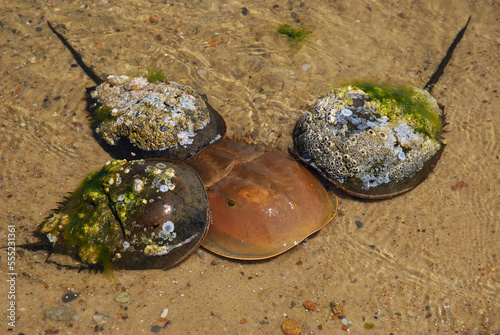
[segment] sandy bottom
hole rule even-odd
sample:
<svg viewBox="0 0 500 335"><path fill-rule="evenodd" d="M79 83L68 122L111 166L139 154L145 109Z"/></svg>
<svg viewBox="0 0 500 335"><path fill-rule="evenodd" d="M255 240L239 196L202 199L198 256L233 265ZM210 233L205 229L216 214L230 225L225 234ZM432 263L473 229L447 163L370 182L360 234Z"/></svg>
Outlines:
<svg viewBox="0 0 500 335"><path fill-rule="evenodd" d="M343 334L341 319L333 318L330 302L344 308L348 330L354 334L494 334L500 332L499 237L499 100L500 64L499 5L496 1L433 0L411 1L188 1L183 3L136 1L18 1L0 2L0 150L0 240L6 245L10 227L18 244L34 241L31 232L83 178L111 158L93 138L84 98L86 88L94 86L45 23L49 19L99 74L133 74L148 65L163 69L170 81L182 82L207 95L210 102L225 118L230 136L247 137L286 150L291 144L291 132L298 117L333 86L354 79L424 86L469 15L473 16L469 28L433 94L447 111L446 149L433 174L413 191L387 201L362 201L329 187L340 200L338 216L312 238L274 259L252 263L230 261L201 249L179 266L167 271L120 271L111 276L81 272L45 262L48 253L18 250L10 270L8 253L2 252L0 263L0 328L14 334L90 334L136 334L157 332L167 334L279 334L281 324L288 318L298 320L304 334ZM275 32L278 24L299 22L315 32L300 46ZM45 311L65 304L77 313L73 321L52 321L44 316ZM107 323L97 327L93 315L108 314ZM62 296L69 292L79 293L75 300L64 304ZM129 294L128 302L120 303L114 299L123 290ZM303 303L308 300L316 303L316 311L305 310ZM7 311L15 300L15 312ZM10 273L18 274L9 284ZM9 314L16 316L9 326ZM160 318L166 308L169 315Z"/></svg>

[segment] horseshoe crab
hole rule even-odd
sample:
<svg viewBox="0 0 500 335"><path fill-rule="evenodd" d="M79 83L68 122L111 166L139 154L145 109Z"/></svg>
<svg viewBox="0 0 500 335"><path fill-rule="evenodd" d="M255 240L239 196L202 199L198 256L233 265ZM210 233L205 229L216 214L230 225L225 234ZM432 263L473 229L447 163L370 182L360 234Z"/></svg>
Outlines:
<svg viewBox="0 0 500 335"><path fill-rule="evenodd" d="M158 71L149 69L146 73L146 77L108 76L108 81L101 84L90 92L91 101L90 108L95 126L95 133L107 144L106 149L116 157L130 159L153 157L169 158L182 161L202 150L224 136L226 129L225 123L221 116L208 104L206 98L194 92L190 87L173 82L167 83L158 80Z"/></svg>
<svg viewBox="0 0 500 335"><path fill-rule="evenodd" d="M97 86L88 90L88 102L95 133L100 140L102 147L117 159L165 158L183 161L222 138L226 131L225 122L219 113L209 105L206 96L197 94L188 86L173 82L169 83L164 82L165 76L161 70L148 68L138 77L119 76L109 75L106 82L83 62L82 57L58 31L47 21L48 26L70 52L83 71L94 81Z"/></svg>
<svg viewBox="0 0 500 335"><path fill-rule="evenodd" d="M294 146L291 153L300 161L317 171L342 190L358 197L376 199L390 198L410 190L419 184L429 176L444 150L445 145L442 141L444 118L443 111L430 93L439 79L452 56L454 50L464 35L471 18L469 17L466 24L458 33L438 67L423 89L407 86L376 85L371 83L360 83L344 86L333 90L319 99L314 107L299 118L293 132Z"/></svg>
<svg viewBox="0 0 500 335"><path fill-rule="evenodd" d="M348 85L334 90L319 99L313 108L300 117L293 132L294 152L299 159L316 170L342 190L359 197L378 199L391 197L407 191L419 184L429 175L440 157L445 146L441 141L443 129L443 115L436 101L427 91L412 87L399 87L362 83L354 85Z"/></svg>
<svg viewBox="0 0 500 335"><path fill-rule="evenodd" d="M121 160L108 162L102 169L89 175L60 209L39 226L37 232L46 243L56 252L69 255L91 266L95 265L107 268L114 266L125 269L168 269L181 262L197 249L206 235L210 224L210 214L208 200L203 184L195 171L185 164L152 159L131 161Z"/></svg>
<svg viewBox="0 0 500 335"><path fill-rule="evenodd" d="M185 162L197 171L206 187L212 214L212 225L202 246L215 253L226 257L245 260L265 259L283 253L326 225L336 215L337 199L332 200L321 183L306 168L289 156L273 148L225 138Z"/></svg>

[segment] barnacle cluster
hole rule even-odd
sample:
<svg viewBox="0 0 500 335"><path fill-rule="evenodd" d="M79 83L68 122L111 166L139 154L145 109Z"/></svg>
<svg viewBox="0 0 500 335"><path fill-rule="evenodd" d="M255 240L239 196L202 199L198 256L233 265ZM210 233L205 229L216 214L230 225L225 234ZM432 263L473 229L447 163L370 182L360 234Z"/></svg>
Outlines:
<svg viewBox="0 0 500 335"><path fill-rule="evenodd" d="M205 128L210 121L210 113L204 100L189 87L178 83L151 82L145 77L110 76L106 82L98 86L91 93L91 97L96 101L95 106L94 121L97 126L95 130L108 144L115 145L121 137L125 137L133 144L144 150L163 150L173 147L192 144L198 130Z"/></svg>
<svg viewBox="0 0 500 335"><path fill-rule="evenodd" d="M377 86L370 84L346 85L333 90L319 99L314 107L298 120L294 133L294 145L301 159L318 170L328 178L339 184L354 182L360 183L362 189L366 190L390 183L403 181L413 177L433 157L441 150L443 145L439 140L443 122L441 112L435 99L426 91L412 87Z"/></svg>

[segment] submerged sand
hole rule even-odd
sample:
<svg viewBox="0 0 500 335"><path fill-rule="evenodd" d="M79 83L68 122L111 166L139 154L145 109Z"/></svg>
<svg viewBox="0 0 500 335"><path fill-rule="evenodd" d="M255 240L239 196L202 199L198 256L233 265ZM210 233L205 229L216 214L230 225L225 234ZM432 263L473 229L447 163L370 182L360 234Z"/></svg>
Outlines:
<svg viewBox="0 0 500 335"><path fill-rule="evenodd" d="M102 0L98 1L13 1L0 3L0 105L1 121L0 144L0 239L5 245L14 229L16 244L35 241L30 233L85 176L112 159L94 139L85 107L85 89L94 85L45 23L49 19L99 75L135 73L149 66L163 69L169 80L183 83L204 94L226 120L229 136L246 137L287 150L295 121L331 88L354 79L424 86L469 16L473 16L469 28L433 93L447 113L446 149L433 174L414 190L394 199L379 201L358 200L330 186L328 190L339 197L339 215L315 236L275 259L258 262L233 262L200 249L180 266L167 271L120 271L111 276L81 272L45 262L48 253L17 250L13 269L8 269L9 255L2 252L0 263L0 328L15 334L90 334L134 334L156 332L167 334L279 334L281 324L288 318L297 320L305 333L328 334L343 333L341 320L333 318L330 303L344 307L348 330L354 334L492 334L500 332L499 265L499 109L500 9L497 1L250 1L211 1L163 2ZM314 31L300 46L275 32L279 23L299 24ZM44 311L63 305L70 307L78 316L70 321L54 321L44 316ZM97 328L93 316L105 313L108 321ZM9 305L15 300L15 321L9 325ZM128 302L116 302L115 297L124 290L129 296ZM66 293L78 293L77 299L66 303L61 300ZM303 303L308 300L316 304L316 311L305 310ZM15 281L8 282L9 273L16 273Z"/></svg>

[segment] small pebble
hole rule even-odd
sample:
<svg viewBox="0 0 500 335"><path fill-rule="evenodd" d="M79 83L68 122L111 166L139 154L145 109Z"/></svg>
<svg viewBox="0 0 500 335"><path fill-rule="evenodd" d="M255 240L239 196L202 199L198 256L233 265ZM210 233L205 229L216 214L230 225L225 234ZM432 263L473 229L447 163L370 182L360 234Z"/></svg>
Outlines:
<svg viewBox="0 0 500 335"><path fill-rule="evenodd" d="M455 184L456 185L451 186L451 189L454 191L456 191L468 186L468 184L463 181L461 181Z"/></svg>
<svg viewBox="0 0 500 335"><path fill-rule="evenodd" d="M125 303L129 301L129 294L126 292L121 292L115 297L115 301L122 303Z"/></svg>
<svg viewBox="0 0 500 335"><path fill-rule="evenodd" d="M162 328L160 325L155 325L151 327L151 332L156 333L160 332Z"/></svg>
<svg viewBox="0 0 500 335"><path fill-rule="evenodd" d="M302 70L305 71L309 70L312 66L311 64L303 64L302 66Z"/></svg>
<svg viewBox="0 0 500 335"><path fill-rule="evenodd" d="M281 328L284 334L291 335L297 335L301 334L302 329L300 325L297 321L292 319L287 319L281 326Z"/></svg>
<svg viewBox="0 0 500 335"><path fill-rule="evenodd" d="M345 315L345 311L343 307L342 306L331 303L330 305L332 309L333 314L336 316L341 316Z"/></svg>
<svg viewBox="0 0 500 335"><path fill-rule="evenodd" d="M358 228L362 228L363 227L363 223L361 221L357 220L356 219L355 223Z"/></svg>
<svg viewBox="0 0 500 335"><path fill-rule="evenodd" d="M304 302L303 305L307 310L315 311L316 309L316 303L315 303L310 300L308 300Z"/></svg>
<svg viewBox="0 0 500 335"><path fill-rule="evenodd" d="M162 311L161 316L161 318L166 318L166 317L168 314L168 309L166 308Z"/></svg>
<svg viewBox="0 0 500 335"><path fill-rule="evenodd" d="M72 301L76 299L79 295L78 293L67 293L63 295L61 300L62 300L63 303L67 303Z"/></svg>
<svg viewBox="0 0 500 335"><path fill-rule="evenodd" d="M48 319L55 321L70 321L74 320L78 318L75 311L71 308L66 305L62 305L45 311L44 314Z"/></svg>
<svg viewBox="0 0 500 335"><path fill-rule="evenodd" d="M94 321L98 326L102 326L107 323L110 319L110 318L107 314L103 313L101 313L99 314L93 315L92 317Z"/></svg>

